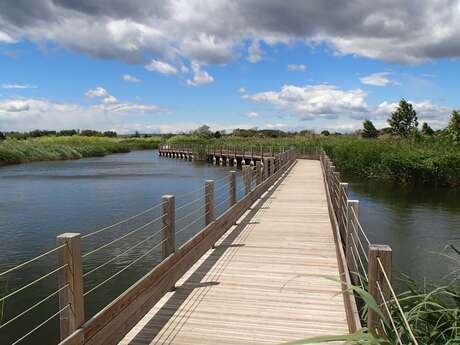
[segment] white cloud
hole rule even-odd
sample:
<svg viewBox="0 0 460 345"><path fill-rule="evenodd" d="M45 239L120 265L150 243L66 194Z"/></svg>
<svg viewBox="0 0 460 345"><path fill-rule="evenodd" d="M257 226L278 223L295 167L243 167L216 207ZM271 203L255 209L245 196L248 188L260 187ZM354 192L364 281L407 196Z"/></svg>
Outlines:
<svg viewBox="0 0 460 345"><path fill-rule="evenodd" d="M94 89L92 89L88 90L85 94L85 96L89 98L104 97L108 97L109 95L107 91L102 87L99 86Z"/></svg>
<svg viewBox="0 0 460 345"><path fill-rule="evenodd" d="M122 77L123 80L131 83L140 83L141 81L141 80L135 77L128 74L123 74Z"/></svg>
<svg viewBox="0 0 460 345"><path fill-rule="evenodd" d="M238 91L240 94L245 94L246 93L246 89L244 87L240 87Z"/></svg>
<svg viewBox="0 0 460 345"><path fill-rule="evenodd" d="M388 78L389 73L387 72L381 72L377 73L374 73L370 75L360 78L361 83L368 85L377 86L385 86L389 84L398 84L398 83Z"/></svg>
<svg viewBox="0 0 460 345"><path fill-rule="evenodd" d="M107 102L105 97L101 103L89 106L84 106L73 103L59 103L44 99L24 98L18 98L14 99L0 99L0 121L4 130L16 130L25 131L35 129L53 129L57 130L69 128L88 128L102 130L110 130L127 123L131 115L157 115L165 112L166 110L154 104L141 104L133 103Z"/></svg>
<svg viewBox="0 0 460 345"><path fill-rule="evenodd" d="M247 60L252 63L256 63L260 61L262 58L263 52L260 46L260 44L259 40L253 40L252 44L249 46L248 51L248 55Z"/></svg>
<svg viewBox="0 0 460 345"><path fill-rule="evenodd" d="M34 85L24 84L3 84L0 86L4 89L34 89L38 87Z"/></svg>
<svg viewBox="0 0 460 345"><path fill-rule="evenodd" d="M118 103L118 102L117 98L111 95L107 92L107 90L102 87L99 86L94 89L92 89L88 90L85 94L85 96L92 99L95 98L102 98L102 100L103 104L108 105L114 105Z"/></svg>
<svg viewBox="0 0 460 345"><path fill-rule="evenodd" d="M250 101L269 104L279 111L293 114L303 120L311 120L326 119L331 122L329 128L342 129L346 130L361 126L363 120L367 118L374 120L377 126L384 127L388 125L386 122L390 115L397 107L399 103L385 101L375 106L368 105L366 101L367 94L361 90L342 90L332 85L319 84L301 87L292 85L285 85L278 91L270 91L258 93L251 95L243 94L242 98ZM435 128L442 128L446 126L449 120L452 109L448 106L438 105L429 100L415 101L409 100L418 114L419 123L427 122Z"/></svg>
<svg viewBox="0 0 460 345"><path fill-rule="evenodd" d="M306 71L307 67L306 65L302 64L288 64L288 71Z"/></svg>
<svg viewBox="0 0 460 345"><path fill-rule="evenodd" d="M263 92L252 95L243 95L243 98L252 101L262 103L268 103L277 106L283 110L296 113L302 119L307 120L321 117L328 118L335 118L341 114L351 114L367 112L369 108L365 101L366 93L359 89L345 91L331 85L319 84L321 85L311 85L303 87L291 85L284 85L280 91L273 91Z"/></svg>
<svg viewBox="0 0 460 345"><path fill-rule="evenodd" d="M259 113L254 111L250 111L250 112L245 113L246 116L250 118L255 118L259 117Z"/></svg>
<svg viewBox="0 0 460 345"><path fill-rule="evenodd" d="M187 84L192 86L196 86L208 84L214 82L214 78L210 75L209 75L207 71L202 70L200 64L196 62L192 62L192 70L194 75L192 80L187 80Z"/></svg>
<svg viewBox="0 0 460 345"><path fill-rule="evenodd" d="M0 31L0 43L15 43L16 41L11 36L6 33L2 31Z"/></svg>
<svg viewBox="0 0 460 345"><path fill-rule="evenodd" d="M162 74L169 75L175 74L178 72L176 67L173 66L166 62L161 61L153 59L148 65L145 65L145 68L149 71L154 71L158 72Z"/></svg>

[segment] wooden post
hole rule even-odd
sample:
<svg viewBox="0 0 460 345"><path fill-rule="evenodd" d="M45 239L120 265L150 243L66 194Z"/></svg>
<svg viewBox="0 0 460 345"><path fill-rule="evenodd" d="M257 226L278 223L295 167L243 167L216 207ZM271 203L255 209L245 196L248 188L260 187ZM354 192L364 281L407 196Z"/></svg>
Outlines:
<svg viewBox="0 0 460 345"><path fill-rule="evenodd" d="M344 234L346 230L347 210L347 202L348 198L347 194L348 188L348 183L345 183L341 182L340 184L339 191L339 195L340 209L339 207L340 215L340 219L339 223L341 226L341 231L342 239L344 239Z"/></svg>
<svg viewBox="0 0 460 345"><path fill-rule="evenodd" d="M259 185L262 183L262 168L261 161L256 161L256 184Z"/></svg>
<svg viewBox="0 0 460 345"><path fill-rule="evenodd" d="M355 264L353 260L352 254L353 246L352 238L354 230L353 225L353 220L354 218L353 209L357 217L356 221L359 221L359 200L347 200L347 217L346 232L344 240L345 244L345 252L347 264L349 270L351 274L352 283L356 285L358 278L356 274L358 268Z"/></svg>
<svg viewBox="0 0 460 345"><path fill-rule="evenodd" d="M175 252L175 197L172 195L163 195L161 199L162 201L163 228L163 240L165 240L162 245L162 260L166 259L167 257Z"/></svg>
<svg viewBox="0 0 460 345"><path fill-rule="evenodd" d="M269 177L269 160L268 158L264 158L263 160L264 164L264 174L263 178L266 179Z"/></svg>
<svg viewBox="0 0 460 345"><path fill-rule="evenodd" d="M244 185L245 195L248 195L251 191L251 167L249 166L244 166L243 169L243 177Z"/></svg>
<svg viewBox="0 0 460 345"><path fill-rule="evenodd" d="M80 237L80 233L65 233L57 236L57 246L65 244L65 247L60 250L58 254L58 268L64 265L68 265L59 271L58 276L59 289L64 288L59 292L59 302L60 310L70 305L60 313L60 339L63 340L79 328L85 320L84 311L83 283L81 250ZM67 288L62 287L68 285Z"/></svg>
<svg viewBox="0 0 460 345"><path fill-rule="evenodd" d="M377 283L378 283L382 291L384 299L388 300L391 295L388 283L391 283L392 259L392 249L387 245L373 245L372 243L369 247L368 280L368 291L374 298L379 306L383 306L383 301ZM379 331L382 331L380 323L380 316L370 308L368 308L368 329L371 330L379 329ZM385 273L389 280L389 282L385 279L385 275L382 271L382 266ZM379 260L381 264L380 266Z"/></svg>
<svg viewBox="0 0 460 345"><path fill-rule="evenodd" d="M274 166L274 162L275 162L274 158L270 158L269 161L269 176L273 175L275 171Z"/></svg>
<svg viewBox="0 0 460 345"><path fill-rule="evenodd" d="M229 185L229 192L230 198L229 196L230 203L230 207L237 203L236 196L236 171L229 171L229 180L230 178Z"/></svg>
<svg viewBox="0 0 460 345"><path fill-rule="evenodd" d="M214 221L214 181L212 180L206 180L205 183L205 225L207 225Z"/></svg>

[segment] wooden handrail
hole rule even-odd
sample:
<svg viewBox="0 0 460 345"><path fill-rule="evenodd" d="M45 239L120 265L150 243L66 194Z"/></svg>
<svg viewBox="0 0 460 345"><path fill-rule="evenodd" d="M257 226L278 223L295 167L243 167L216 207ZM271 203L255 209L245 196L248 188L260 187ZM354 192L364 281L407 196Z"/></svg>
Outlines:
<svg viewBox="0 0 460 345"><path fill-rule="evenodd" d="M169 291L174 288L175 283L190 269L247 210L265 192L283 178L295 164L296 154L292 149L288 155L289 159L276 171L271 170L264 180L231 207L219 217L211 222L174 252L169 255L160 263L108 305L87 321L59 344L63 345L96 345L115 344L124 337L151 308Z"/></svg>

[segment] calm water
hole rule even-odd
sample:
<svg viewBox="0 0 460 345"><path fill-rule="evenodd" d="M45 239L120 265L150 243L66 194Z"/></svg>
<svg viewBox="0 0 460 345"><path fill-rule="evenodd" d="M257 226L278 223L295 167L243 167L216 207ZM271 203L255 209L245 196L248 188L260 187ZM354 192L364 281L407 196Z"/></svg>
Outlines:
<svg viewBox="0 0 460 345"><path fill-rule="evenodd" d="M88 233L133 215L158 203L163 194L177 194L176 206L179 207L203 196L205 179L215 179L217 213L223 212L227 206L226 198L228 169L197 163L160 157L154 151L137 151L132 153L71 161L33 163L0 168L0 272L55 246L57 235L66 232ZM84 259L84 273L89 271L157 232L161 229L161 221L152 222L161 214L157 208L124 224L119 225L92 237L82 240L82 252L87 253L93 249L145 224L150 224L124 239ZM118 295L160 261L160 245L152 252L118 276L85 297L87 316L91 316ZM23 316L15 322L0 329L0 344L9 344L58 311L57 295L31 313ZM7 300L5 307L5 322L57 289L57 275L53 275ZM0 297L58 267L56 255L51 255L19 271L8 275L0 281ZM89 290L149 250L161 241L161 236L155 236L143 244L121 256L113 262L85 277L85 292ZM204 225L203 211L204 200L199 198L196 202L177 211L177 231L188 225L187 229L177 235L177 245L182 244ZM20 344L52 344L57 342L58 321L56 317ZM195 190L195 192L181 197L180 194ZM196 212L188 217L183 217L191 212ZM240 176L237 187L241 187ZM191 224L197 218L198 222Z"/></svg>
<svg viewBox="0 0 460 345"><path fill-rule="evenodd" d="M80 232L84 234L131 216L158 203L162 194L179 195L189 191L197 191L185 196L177 196L176 205L180 207L202 196L204 180L208 178L219 180L216 184L216 204L220 205L217 213L223 212L227 205L225 197L227 169L208 165L160 157L153 151L139 151L130 153L72 161L34 163L0 168L0 272L53 247L57 235L64 232ZM438 254L448 244L460 245L460 190L404 187L374 182L355 181L350 184L351 196L360 200L361 220L372 242L390 244L394 251L394 267L419 279L425 276L433 280L441 280L451 269L453 264ZM159 231L162 224L154 221L159 215L158 207L124 224L119 225L92 237L82 240L82 252L86 253L134 229L142 228L126 239L84 258L84 272L88 272ZM91 316L143 275L161 259L159 246L130 268L85 297L87 317ZM27 315L0 330L0 344L9 344L59 310L56 296L37 308L38 312ZM5 322L57 289L57 277L53 275L7 300ZM152 238L133 250L125 253L108 265L85 277L85 291L88 291L161 242L159 235ZM0 297L56 268L56 257L52 255L24 269L9 275L0 284ZM177 235L178 246L203 227L204 220L201 216L195 224L190 224L199 215L203 215L203 199L177 211L177 230L191 226ZM52 344L57 342L58 321L56 317L20 344ZM239 176L238 187L242 186ZM183 217L194 211L190 217Z"/></svg>
<svg viewBox="0 0 460 345"><path fill-rule="evenodd" d="M460 190L456 189L438 188L422 186L404 186L373 181L355 181L350 184L350 198L360 200L360 216L362 224L369 236L371 242L379 244L390 244L393 250L393 267L398 271L409 275L419 281L426 278L430 281L438 282L442 281L447 282L453 278L447 275L456 267L454 261L447 259L443 254L453 254L453 250L445 250L446 245L454 245L460 249Z"/></svg>

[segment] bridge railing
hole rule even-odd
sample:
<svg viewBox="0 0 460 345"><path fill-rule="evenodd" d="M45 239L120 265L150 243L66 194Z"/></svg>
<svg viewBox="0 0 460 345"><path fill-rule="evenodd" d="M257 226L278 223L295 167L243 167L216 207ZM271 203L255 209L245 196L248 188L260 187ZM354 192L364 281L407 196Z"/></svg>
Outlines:
<svg viewBox="0 0 460 345"><path fill-rule="evenodd" d="M390 246L372 243L360 221L359 212L359 201L348 199L348 184L343 182L340 174L333 163L324 150L319 150L318 154L322 166L332 217L335 221L337 241L340 245L338 258L343 260L342 267L347 272L341 272L345 277L344 282L347 287L345 295L349 320L354 320L354 324L349 329L354 331L361 327L360 320L356 320L358 309L347 297L352 292L351 285L357 286L371 295L377 303L381 312L375 310L371 305L367 305L367 310L362 310L361 319L367 314L367 329L376 331L380 336L395 339L398 344L418 344L406 315L397 296L392 280L392 250ZM359 299L359 294L355 296ZM365 305L363 300L361 305Z"/></svg>
<svg viewBox="0 0 460 345"><path fill-rule="evenodd" d="M218 180L206 180L201 188L178 195L164 195L159 203L137 214L86 234L66 233L57 236L57 247L0 273L1 278L29 267L44 259L54 256L57 267L0 297L0 304L48 278L57 276L57 288L38 301L10 316L0 326L0 334L9 327L24 320L32 320L24 325L27 329L22 333L14 332L14 339L7 343L16 345L31 339L44 327L58 318L61 344L115 344L168 292L174 289L175 284L197 261L207 251L230 229L249 207L267 191L275 186L295 164L296 150L289 150L266 162L258 161L254 166L248 165L243 168L241 186L237 185L236 171L229 171L228 175ZM108 283L123 277L123 273L134 266L155 255L159 256L160 262L96 314L88 319L85 314L85 305L94 293L103 289L108 293ZM59 305L54 313L41 317L40 308L54 299L58 299ZM102 238L103 243L94 248L86 248L86 242L95 238ZM125 262L114 271L108 269L116 260ZM88 265L88 261L98 256L101 261ZM89 288L85 289L89 278L93 279ZM196 233L196 227L201 224L205 226ZM99 281L97 274L106 273ZM177 239L186 239L181 245ZM30 319L32 312L36 317Z"/></svg>
<svg viewBox="0 0 460 345"><path fill-rule="evenodd" d="M198 156L200 152L204 153L208 156L217 156L236 157L248 159L255 159L272 158L279 159L281 155L290 150L289 146L262 144L236 144L214 143L203 144L191 143L168 143L166 144L160 144L158 148L161 155L172 156L178 158L183 158L183 155L190 156Z"/></svg>

